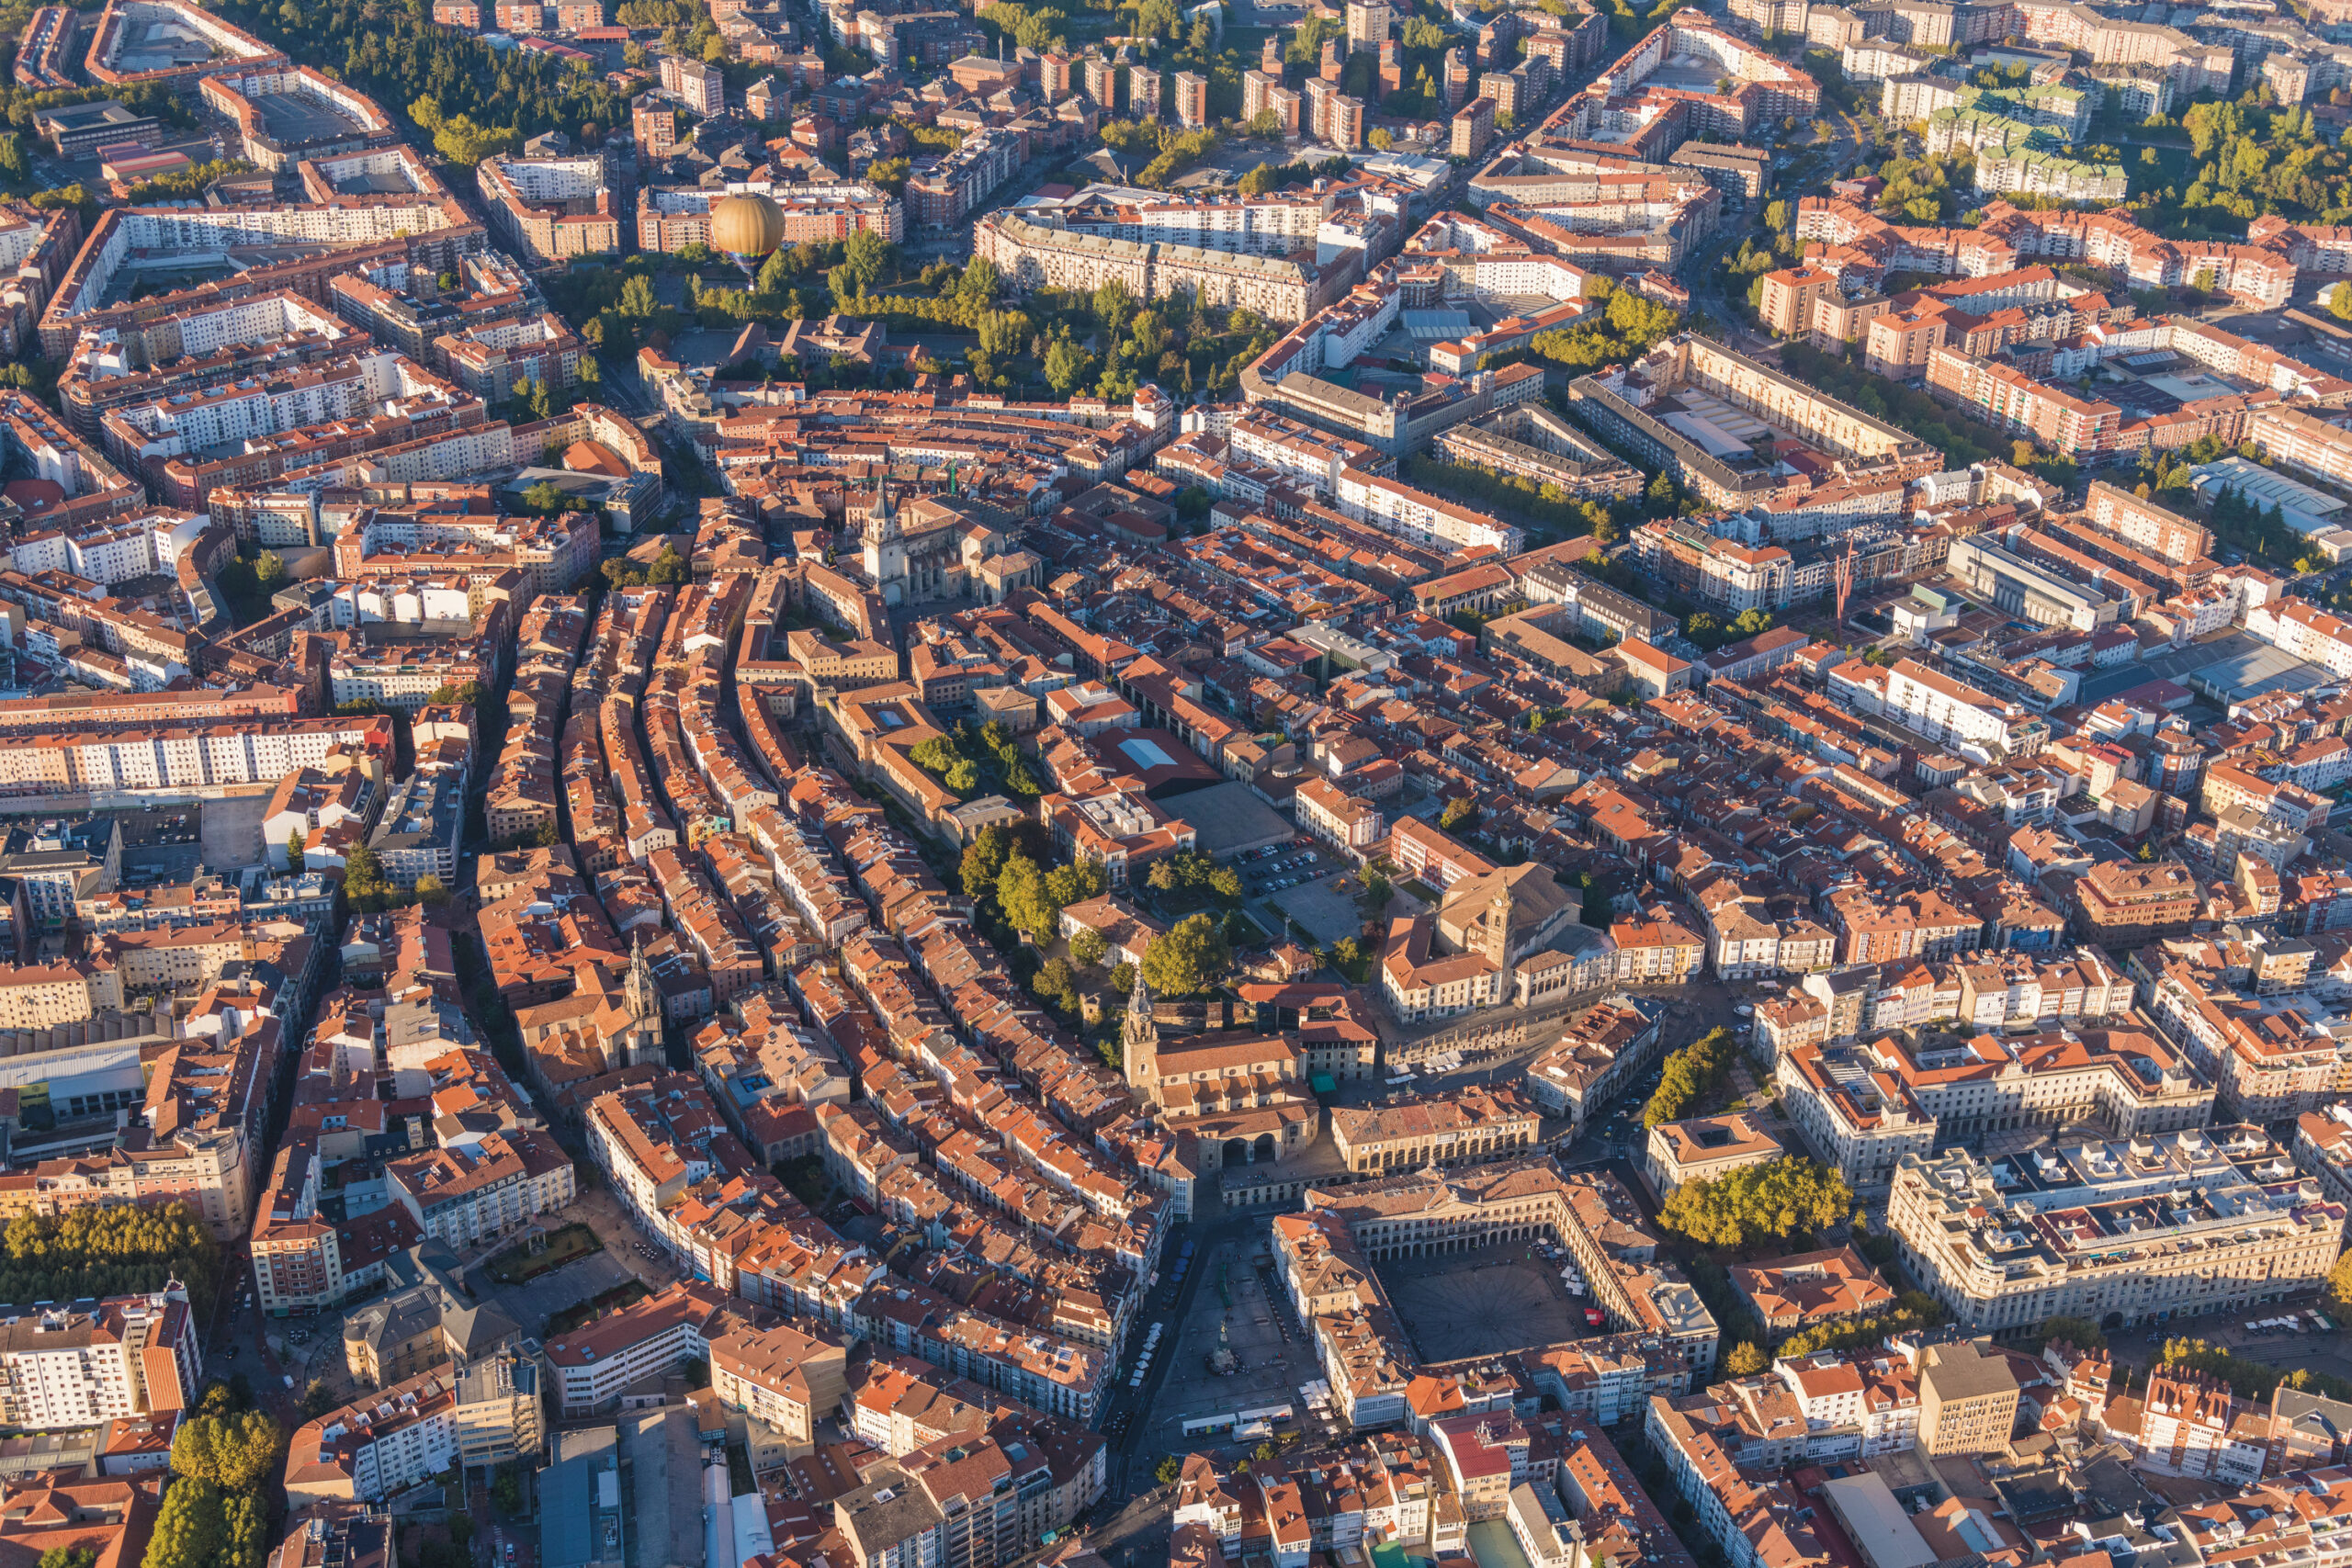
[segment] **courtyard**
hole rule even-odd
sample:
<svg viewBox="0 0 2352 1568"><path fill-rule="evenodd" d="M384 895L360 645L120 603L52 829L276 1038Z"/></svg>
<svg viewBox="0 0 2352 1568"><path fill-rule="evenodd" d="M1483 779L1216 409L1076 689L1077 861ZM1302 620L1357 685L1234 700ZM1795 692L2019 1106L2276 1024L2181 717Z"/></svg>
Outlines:
<svg viewBox="0 0 2352 1568"><path fill-rule="evenodd" d="M1476 1250L1381 1261L1375 1269L1422 1360L1432 1363L1502 1353L1584 1337L1582 1309L1589 1300L1570 1295L1560 1280L1558 1265L1548 1265L1529 1241L1498 1243Z"/></svg>

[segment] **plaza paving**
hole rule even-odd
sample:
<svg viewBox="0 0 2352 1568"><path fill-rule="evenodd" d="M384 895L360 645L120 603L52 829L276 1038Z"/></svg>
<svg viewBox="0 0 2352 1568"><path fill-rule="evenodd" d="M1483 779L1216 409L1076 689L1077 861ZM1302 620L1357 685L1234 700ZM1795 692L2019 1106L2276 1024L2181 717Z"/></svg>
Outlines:
<svg viewBox="0 0 2352 1568"><path fill-rule="evenodd" d="M1383 1261L1375 1269L1424 1361L1442 1361L1505 1352L1583 1337L1582 1299L1568 1295L1555 1267L1547 1267L1540 1254L1530 1259L1528 1243L1499 1244L1478 1251Z"/></svg>

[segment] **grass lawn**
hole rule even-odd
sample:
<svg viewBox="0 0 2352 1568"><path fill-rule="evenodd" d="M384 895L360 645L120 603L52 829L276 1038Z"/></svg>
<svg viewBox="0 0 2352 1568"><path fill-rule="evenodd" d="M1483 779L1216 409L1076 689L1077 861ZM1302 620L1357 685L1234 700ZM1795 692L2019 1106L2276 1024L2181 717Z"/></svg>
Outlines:
<svg viewBox="0 0 2352 1568"><path fill-rule="evenodd" d="M1164 892L1147 890L1143 901L1148 910L1163 922L1170 925L1194 913L1204 911L1214 914L1223 913L1223 905L1212 895L1199 888L1179 888ZM1131 886L1130 895L1136 890Z"/></svg>
<svg viewBox="0 0 2352 1568"><path fill-rule="evenodd" d="M549 1317L545 1337L552 1338L582 1325L606 1313L632 1304L650 1296L652 1292L642 1281L633 1279L588 1301L568 1308Z"/></svg>
<svg viewBox="0 0 2352 1568"><path fill-rule="evenodd" d="M1271 940L1259 924L1246 914L1237 910L1228 919L1227 930L1229 938L1235 941L1237 945L1248 946L1271 945ZM1246 928L1246 934L1236 933L1233 928L1237 925Z"/></svg>
<svg viewBox="0 0 2352 1568"><path fill-rule="evenodd" d="M572 1224L550 1235L545 1250L533 1254L526 1246L519 1246L495 1257L487 1267L492 1280L503 1284L519 1284L602 1249L603 1243L585 1224Z"/></svg>

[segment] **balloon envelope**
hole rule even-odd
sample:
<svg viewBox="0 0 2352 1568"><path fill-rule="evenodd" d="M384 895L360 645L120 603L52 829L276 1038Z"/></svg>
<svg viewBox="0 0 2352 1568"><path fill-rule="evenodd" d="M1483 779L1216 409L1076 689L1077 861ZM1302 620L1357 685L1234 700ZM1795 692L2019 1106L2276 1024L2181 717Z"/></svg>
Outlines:
<svg viewBox="0 0 2352 1568"><path fill-rule="evenodd" d="M748 257L763 257L778 249L784 239L784 220L780 207L766 195L739 194L723 198L711 209L711 242L713 248L726 254Z"/></svg>

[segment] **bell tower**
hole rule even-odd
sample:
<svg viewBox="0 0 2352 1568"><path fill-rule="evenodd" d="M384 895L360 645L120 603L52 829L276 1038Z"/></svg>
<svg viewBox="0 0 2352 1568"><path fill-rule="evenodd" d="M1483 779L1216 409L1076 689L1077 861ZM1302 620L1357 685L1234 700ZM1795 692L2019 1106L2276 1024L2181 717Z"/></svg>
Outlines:
<svg viewBox="0 0 2352 1568"><path fill-rule="evenodd" d="M662 999L642 943L634 947L623 988L624 1005L630 1021L625 1038L624 1061L614 1065L661 1064L663 1055Z"/></svg>
<svg viewBox="0 0 2352 1568"><path fill-rule="evenodd" d="M1490 898L1485 919L1485 939L1482 946L1485 955L1500 969L1510 967L1510 930L1515 901L1514 891L1509 884L1498 879L1498 885Z"/></svg>
<svg viewBox="0 0 2352 1568"><path fill-rule="evenodd" d="M908 556L889 494L888 470L879 480L877 501L863 524L863 562L867 578L888 603L903 602Z"/></svg>
<svg viewBox="0 0 2352 1568"><path fill-rule="evenodd" d="M1152 1015L1152 997L1138 970L1124 1024L1124 1066L1127 1083L1153 1104L1158 1104L1159 1076L1157 1063L1159 1031Z"/></svg>

